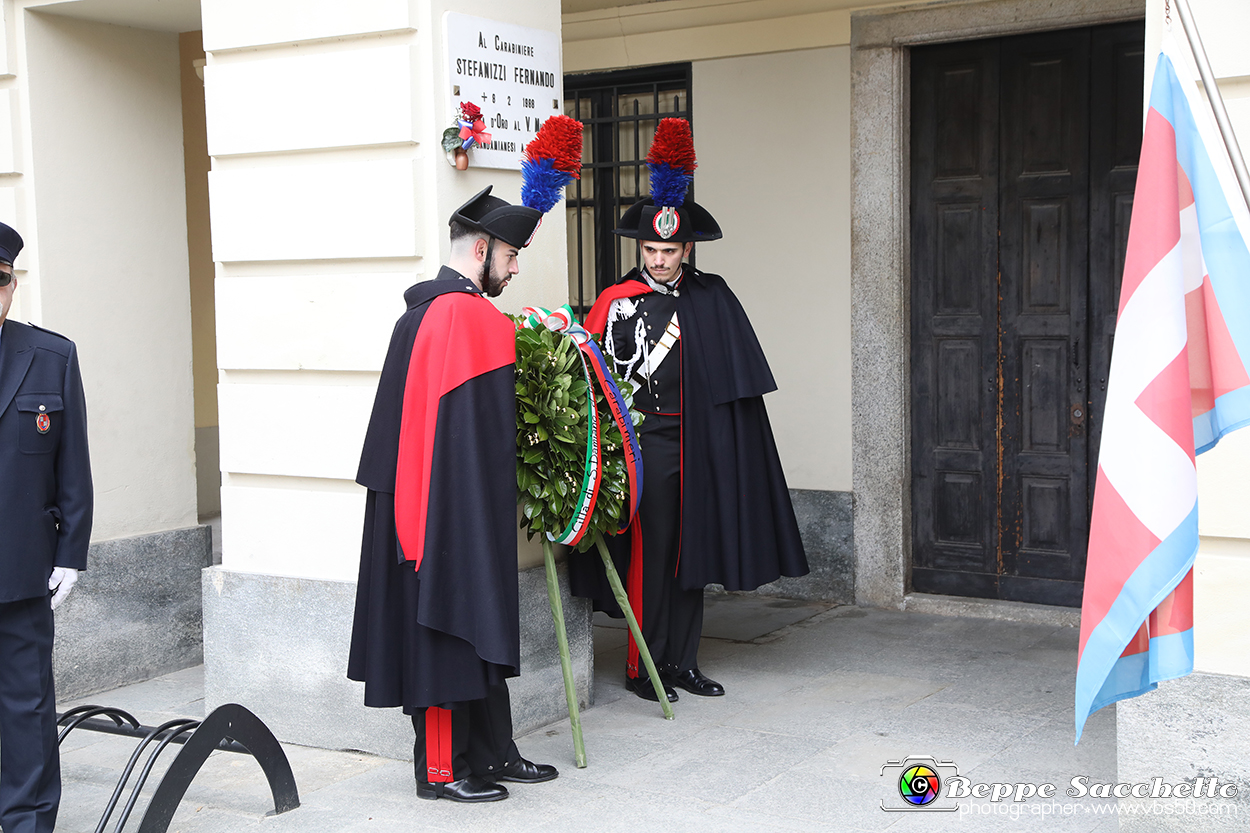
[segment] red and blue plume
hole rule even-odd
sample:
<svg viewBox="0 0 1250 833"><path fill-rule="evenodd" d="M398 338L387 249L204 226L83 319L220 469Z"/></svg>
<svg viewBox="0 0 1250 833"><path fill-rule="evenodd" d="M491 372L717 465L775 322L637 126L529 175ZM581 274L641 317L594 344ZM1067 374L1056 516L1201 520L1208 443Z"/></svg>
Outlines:
<svg viewBox="0 0 1250 833"><path fill-rule="evenodd" d="M526 145L521 165L523 178L521 193L522 204L546 214L561 199L565 187L572 179L580 178L583 130L582 123L565 115L555 115L545 121L533 139Z"/></svg>
<svg viewBox="0 0 1250 833"><path fill-rule="evenodd" d="M659 123L646 161L650 169L650 183L651 197L655 205L663 207L677 207L683 204L697 164L690 125L686 120L677 118L664 118Z"/></svg>

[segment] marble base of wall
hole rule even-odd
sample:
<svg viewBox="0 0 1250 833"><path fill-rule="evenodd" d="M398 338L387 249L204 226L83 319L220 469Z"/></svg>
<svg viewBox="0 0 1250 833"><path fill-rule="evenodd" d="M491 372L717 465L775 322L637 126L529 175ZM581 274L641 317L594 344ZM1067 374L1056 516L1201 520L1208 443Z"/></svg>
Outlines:
<svg viewBox="0 0 1250 833"><path fill-rule="evenodd" d="M758 588L755 594L813 601L853 603L855 599L855 558L853 536L852 492L790 489L790 493L810 569L809 575L799 577L784 577ZM723 592L722 585L715 584L708 587L711 592Z"/></svg>
<svg viewBox="0 0 1250 833"><path fill-rule="evenodd" d="M88 569L81 573L74 590L55 613L54 669L58 699L67 700L149 679L203 662L200 572L211 563L211 544L208 526L195 527L92 543L89 552Z"/></svg>
<svg viewBox="0 0 1250 833"><path fill-rule="evenodd" d="M1118 782L1153 785L1157 777L1163 785L1192 784L1200 777L1202 797L1121 798L1120 830L1126 832L1245 830L1250 823L1250 756L1246 740L1250 737L1250 678L1197 673L1161 684L1156 691L1117 703Z"/></svg>
<svg viewBox="0 0 1250 833"><path fill-rule="evenodd" d="M399 708L376 709L363 706L363 685L345 678L356 590L354 582L315 580L239 572L213 566L203 571L205 695L205 712L225 703L240 703L257 714L282 741L323 748L360 750L398 759L412 759L412 722ZM514 728L518 735L550 722L567 719L567 710L543 567L520 573L521 676L509 680ZM560 566L563 604L580 704L589 706L593 680L591 611L588 602L567 596L567 576Z"/></svg>

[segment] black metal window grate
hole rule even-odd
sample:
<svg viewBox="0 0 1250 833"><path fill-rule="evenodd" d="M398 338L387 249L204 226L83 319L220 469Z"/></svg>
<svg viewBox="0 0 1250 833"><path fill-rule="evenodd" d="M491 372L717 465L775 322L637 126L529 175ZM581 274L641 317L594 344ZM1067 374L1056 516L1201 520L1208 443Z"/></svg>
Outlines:
<svg viewBox="0 0 1250 833"><path fill-rule="evenodd" d="M565 113L584 123L582 176L566 190L569 236L570 305L583 316L602 289L613 284L621 274L640 263L637 242L611 234L623 212L636 201L649 195L649 179L645 161L659 118L678 117L691 121L691 65L682 64L602 73L565 75Z"/></svg>

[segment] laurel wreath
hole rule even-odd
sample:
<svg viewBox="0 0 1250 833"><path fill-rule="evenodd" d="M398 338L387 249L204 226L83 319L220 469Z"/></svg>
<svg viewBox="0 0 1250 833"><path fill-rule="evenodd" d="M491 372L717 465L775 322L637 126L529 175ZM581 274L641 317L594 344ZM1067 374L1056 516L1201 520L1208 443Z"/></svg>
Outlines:
<svg viewBox="0 0 1250 833"><path fill-rule="evenodd" d="M573 340L543 327L534 329L518 328L516 335L517 459L517 483L523 517L522 526L530 539L541 533L557 534L564 528L574 510L583 477L587 440L587 407L591 389ZM619 529L629 494L622 435L600 390L593 391L598 410L603 470L598 497L586 531L575 549L581 553L593 546L598 535L615 535ZM632 387L613 372L613 377L622 392L634 426L641 424L644 415L633 409Z"/></svg>
<svg viewBox="0 0 1250 833"><path fill-rule="evenodd" d="M577 502L584 471L588 433L587 409L592 402L598 408L602 467L599 495L584 533L574 550L581 552L596 547L614 597L621 608L665 719L674 717L656 667L603 537L618 533L629 497L623 438L603 394L592 386L572 339L542 326L532 329L519 326L524 319L516 316L517 482L523 517L521 525L530 539L542 533L547 588L557 639L577 766L586 766L579 711L551 537L565 528ZM633 388L609 367L635 427L642 423L643 415L633 408Z"/></svg>

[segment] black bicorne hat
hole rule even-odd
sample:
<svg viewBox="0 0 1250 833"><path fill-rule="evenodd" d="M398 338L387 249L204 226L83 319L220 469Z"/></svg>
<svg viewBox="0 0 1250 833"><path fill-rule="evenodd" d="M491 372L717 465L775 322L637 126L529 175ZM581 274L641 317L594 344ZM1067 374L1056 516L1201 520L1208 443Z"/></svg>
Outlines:
<svg viewBox="0 0 1250 833"><path fill-rule="evenodd" d="M687 121L677 118L663 118L659 122L646 159L649 170L650 196L637 202L626 211L613 233L621 236L638 239L680 243L716 240L722 238L722 231L712 215L689 197L689 189L697 164L690 125Z"/></svg>
<svg viewBox="0 0 1250 833"><path fill-rule="evenodd" d="M453 213L449 222L458 222L468 227L479 230L519 249L528 245L543 215L537 209L511 204L499 198L490 195L493 186L487 186Z"/></svg>
<svg viewBox="0 0 1250 833"><path fill-rule="evenodd" d="M712 214L688 197L679 207L666 209L656 205L652 198L648 197L633 204L621 217L618 228L613 229L613 233L623 237L639 239L681 243L718 240L724 235Z"/></svg>
<svg viewBox="0 0 1250 833"><path fill-rule="evenodd" d="M23 240L17 231L4 223L0 223L0 259L11 264L15 262L16 258L24 246Z"/></svg>

